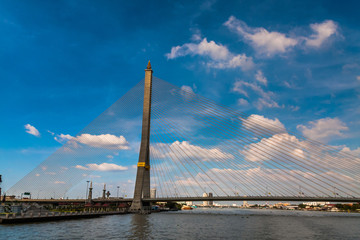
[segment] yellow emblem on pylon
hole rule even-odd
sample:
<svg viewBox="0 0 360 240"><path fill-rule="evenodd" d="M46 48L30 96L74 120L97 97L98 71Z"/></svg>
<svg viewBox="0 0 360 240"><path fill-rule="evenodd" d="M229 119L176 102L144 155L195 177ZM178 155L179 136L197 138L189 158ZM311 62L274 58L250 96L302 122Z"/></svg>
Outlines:
<svg viewBox="0 0 360 240"><path fill-rule="evenodd" d="M141 167L145 167L145 162L138 162L138 165L136 166Z"/></svg>

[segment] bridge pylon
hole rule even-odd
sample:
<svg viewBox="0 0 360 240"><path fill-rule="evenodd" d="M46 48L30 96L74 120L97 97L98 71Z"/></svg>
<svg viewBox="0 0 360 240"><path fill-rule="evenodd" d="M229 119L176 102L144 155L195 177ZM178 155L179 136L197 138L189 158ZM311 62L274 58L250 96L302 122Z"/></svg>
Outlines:
<svg viewBox="0 0 360 240"><path fill-rule="evenodd" d="M150 163L149 159L150 153L149 154L150 140L150 131L151 109L151 103L152 81L152 74L153 72L149 61L146 69L145 70L144 97L143 110L142 133L138 164L137 165L137 173L133 201L130 208L130 212L141 213L150 213L151 209L151 204L148 202L143 202L142 199L145 198L150 198Z"/></svg>

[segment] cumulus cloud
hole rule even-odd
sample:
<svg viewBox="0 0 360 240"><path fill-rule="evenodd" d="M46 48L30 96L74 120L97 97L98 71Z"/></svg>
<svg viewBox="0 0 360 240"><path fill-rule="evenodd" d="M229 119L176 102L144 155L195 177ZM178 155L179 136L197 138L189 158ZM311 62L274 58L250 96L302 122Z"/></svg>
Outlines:
<svg viewBox="0 0 360 240"><path fill-rule="evenodd" d="M249 118L243 119L242 120L242 126L249 130L254 130L262 128L272 133L275 133L286 132L286 130L284 124L279 121L280 120L276 118L273 120L260 115L253 114L248 117Z"/></svg>
<svg viewBox="0 0 360 240"><path fill-rule="evenodd" d="M254 63L251 57L248 57L244 54L234 54L229 51L227 47L220 44L218 44L213 41L207 41L207 38L204 38L201 42L195 43L186 43L180 46L172 47L170 53L165 54L168 59L173 59L184 56L189 55L193 56L197 55L206 57L210 59L207 64L208 67L221 69L232 68L237 68L239 67L243 70L247 70L253 67Z"/></svg>
<svg viewBox="0 0 360 240"><path fill-rule="evenodd" d="M195 145L190 144L188 141L176 141L169 145L164 143L158 143L154 146L151 146L150 152L159 158L171 157L172 159L183 158L190 158L199 159L205 161L220 159L233 159L234 157L232 154L221 151L219 148L205 148ZM163 150L161 153L157 148L162 148Z"/></svg>
<svg viewBox="0 0 360 240"><path fill-rule="evenodd" d="M310 27L313 32L309 37L299 36L287 36L286 34L274 31L269 31L262 27L253 28L248 26L245 22L239 20L233 16L232 16L223 24L227 27L232 31L239 35L244 41L249 43L259 54L266 56L271 56L284 53L292 49L297 46L301 46L317 48L321 47L325 41L338 32L338 26L335 22L331 20L327 20L321 23L316 23L310 24Z"/></svg>
<svg viewBox="0 0 360 240"><path fill-rule="evenodd" d="M54 138L57 142L62 143L62 144L67 142L67 141L72 139L73 137L71 135L67 134L60 134L54 137Z"/></svg>
<svg viewBox="0 0 360 240"><path fill-rule="evenodd" d="M356 149L352 150L348 147L346 146L339 152L344 153L350 154L357 157L360 157L360 147L359 147Z"/></svg>
<svg viewBox="0 0 360 240"><path fill-rule="evenodd" d="M191 186L197 188L196 190L202 192L204 187L226 192L227 195L262 196L266 195L279 196L284 195L291 196L315 196L324 195L333 196L335 186L340 196L350 196L358 191L358 187L351 189L344 189L343 185L353 185L359 183L359 178L354 179L344 174L340 174L333 171L325 171L321 173L315 173L310 170L282 169L278 169L262 167L253 167L244 169L222 168L214 168L210 169L205 173L199 173L193 177L182 177L176 179L175 184L181 186ZM324 184L313 184L318 179L326 183L332 181L331 186ZM238 176L225 179L221 176ZM213 180L206 176L212 176ZM186 195L186 193L180 193L180 195ZM298 186L301 181L301 187ZM223 182L227 182L226 186ZM259 184L260 182L267 184ZM170 180L168 183L171 184Z"/></svg>
<svg viewBox="0 0 360 240"><path fill-rule="evenodd" d="M126 167L110 163L105 163L97 164L93 163L91 164L86 164L86 166L76 165L75 168L83 170L98 171L121 171L129 169Z"/></svg>
<svg viewBox="0 0 360 240"><path fill-rule="evenodd" d="M290 135L287 133L282 133L280 134L276 134L268 138L264 138L259 142L250 144L244 148L246 149L239 151L244 156L247 161L265 161L273 159L280 159L284 160L284 154L280 152L285 150L287 154L292 158L296 157L301 158L305 157L303 149L302 151L303 144L294 136ZM286 150L282 149L286 145Z"/></svg>
<svg viewBox="0 0 360 240"><path fill-rule="evenodd" d="M348 128L344 122L337 118L332 118L326 117L328 118L319 119L315 121L311 121L306 125L308 126L302 125L298 125L297 128L304 136L309 138L312 139L322 141L327 141L331 139L333 137L343 137L344 135L343 131L347 131L349 129Z"/></svg>
<svg viewBox="0 0 360 240"><path fill-rule="evenodd" d="M129 149L129 146L127 141L124 136L117 136L109 134L94 135L88 134L82 134L73 139L80 143L94 147L98 148L117 149Z"/></svg>
<svg viewBox="0 0 360 240"><path fill-rule="evenodd" d="M330 20L326 20L325 22L319 23L310 24L310 28L315 32L308 38L306 38L306 44L307 46L316 47L320 47L328 38L337 33L338 26L337 25L334 21Z"/></svg>
<svg viewBox="0 0 360 240"><path fill-rule="evenodd" d="M222 151L218 148L203 148L199 146L190 144L188 141L184 141L180 142L176 141L170 145L170 149L181 149L185 152L187 157L201 158L202 160L221 159L231 159L235 157L232 154L226 153Z"/></svg>
<svg viewBox="0 0 360 240"><path fill-rule="evenodd" d="M28 133L35 136L39 137L40 135L39 131L33 126L29 124L24 125L25 128L27 133Z"/></svg>
<svg viewBox="0 0 360 240"><path fill-rule="evenodd" d="M125 150L130 149L129 144L125 138L124 136L117 136L109 134L92 135L90 134L82 134L76 137L74 137L68 134L58 134L54 139L60 143L64 143L68 141L68 143L72 145L75 149L76 148L78 147L77 143L79 143L98 148L114 149Z"/></svg>
<svg viewBox="0 0 360 240"><path fill-rule="evenodd" d="M269 56L279 53L283 53L295 46L298 42L298 40L294 38L288 37L285 34L277 32L270 32L265 29L261 27L257 28L251 28L244 22L235 18L236 17L232 16L223 24L226 26L232 31L236 33L253 46L256 51L262 54Z"/></svg>
<svg viewBox="0 0 360 240"><path fill-rule="evenodd" d="M234 92L236 92L243 95L247 97L249 97L249 95L247 89L251 90L256 94L260 96L258 100L255 103L255 107L260 110L261 110L265 107L270 108L280 108L279 104L273 99L275 96L274 92L269 91L265 91L262 87L255 83L252 83L240 80L237 80L234 84L232 90Z"/></svg>

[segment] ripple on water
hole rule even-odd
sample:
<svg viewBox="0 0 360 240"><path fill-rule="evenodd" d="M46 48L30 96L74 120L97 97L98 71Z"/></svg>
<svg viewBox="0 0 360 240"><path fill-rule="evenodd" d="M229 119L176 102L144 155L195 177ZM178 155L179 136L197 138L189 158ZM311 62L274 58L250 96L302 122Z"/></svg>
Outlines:
<svg viewBox="0 0 360 240"><path fill-rule="evenodd" d="M359 239L360 233L360 214L294 211L243 209L198 209L190 211L185 211L161 213L146 215L119 215L90 219L16 225L0 225L0 239Z"/></svg>

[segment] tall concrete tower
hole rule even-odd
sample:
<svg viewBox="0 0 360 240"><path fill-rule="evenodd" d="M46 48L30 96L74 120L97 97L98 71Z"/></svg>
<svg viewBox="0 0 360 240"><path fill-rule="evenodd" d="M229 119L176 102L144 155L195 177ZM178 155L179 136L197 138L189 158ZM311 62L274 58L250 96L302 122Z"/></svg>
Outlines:
<svg viewBox="0 0 360 240"><path fill-rule="evenodd" d="M142 202L142 198L150 198L150 168L149 155L150 133L151 104L152 80L152 72L150 61L149 61L146 69L145 70L144 98L143 109L143 113L142 130L140 150L138 163L137 168L137 173L133 201L129 211L133 212L146 213L150 212L151 208L150 203Z"/></svg>

